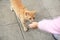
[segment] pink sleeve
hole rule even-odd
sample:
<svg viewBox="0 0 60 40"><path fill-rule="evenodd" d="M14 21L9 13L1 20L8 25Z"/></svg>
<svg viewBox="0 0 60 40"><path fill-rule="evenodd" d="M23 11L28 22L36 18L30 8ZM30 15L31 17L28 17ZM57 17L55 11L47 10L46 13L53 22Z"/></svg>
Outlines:
<svg viewBox="0 0 60 40"><path fill-rule="evenodd" d="M51 30L54 25L52 21L53 20L47 20L45 19L41 21L38 23L38 28L42 30L48 31Z"/></svg>
<svg viewBox="0 0 60 40"><path fill-rule="evenodd" d="M60 31L60 16L59 18L51 19L47 20L49 19L45 19L39 22L38 23L38 28L41 30L47 31L47 32L59 34L60 33L59 29Z"/></svg>

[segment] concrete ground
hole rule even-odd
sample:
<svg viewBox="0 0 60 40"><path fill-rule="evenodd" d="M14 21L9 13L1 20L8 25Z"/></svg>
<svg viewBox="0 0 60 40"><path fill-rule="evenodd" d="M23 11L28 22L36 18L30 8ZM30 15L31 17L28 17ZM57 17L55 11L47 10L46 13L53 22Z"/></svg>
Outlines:
<svg viewBox="0 0 60 40"><path fill-rule="evenodd" d="M54 39L50 33L45 32L38 29L33 30L35 29L31 29L27 32L24 32L21 26L21 24L19 20L16 16L15 13L10 10L10 4L9 0L0 0L0 40L54 40ZM22 0L23 4L30 10L36 10L36 21L38 21L44 19L48 19L53 18L59 16L60 16L60 0Z"/></svg>

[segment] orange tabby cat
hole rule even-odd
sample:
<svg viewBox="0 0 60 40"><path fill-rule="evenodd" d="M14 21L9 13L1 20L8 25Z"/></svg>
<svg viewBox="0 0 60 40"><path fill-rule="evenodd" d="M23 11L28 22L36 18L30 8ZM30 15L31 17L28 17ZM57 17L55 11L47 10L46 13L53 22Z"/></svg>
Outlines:
<svg viewBox="0 0 60 40"><path fill-rule="evenodd" d="M24 31L27 31L28 30L25 24L26 22L24 21L29 20L31 23L35 18L35 13L34 15L35 11L30 11L25 8L21 1L22 0L10 0L11 4L11 10L14 10L17 16L20 20L24 29Z"/></svg>

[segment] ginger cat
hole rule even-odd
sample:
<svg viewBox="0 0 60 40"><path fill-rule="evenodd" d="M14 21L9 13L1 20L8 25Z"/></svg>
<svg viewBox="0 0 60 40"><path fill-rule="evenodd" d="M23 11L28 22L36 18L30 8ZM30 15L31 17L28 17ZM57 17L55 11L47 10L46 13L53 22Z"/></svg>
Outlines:
<svg viewBox="0 0 60 40"><path fill-rule="evenodd" d="M25 23L27 23L25 21L27 20L31 22L34 21L35 17L35 11L30 11L25 8L21 1L22 0L10 0L11 6L11 10L14 10L17 16L20 20L22 24L24 31L27 31L29 29L27 28Z"/></svg>

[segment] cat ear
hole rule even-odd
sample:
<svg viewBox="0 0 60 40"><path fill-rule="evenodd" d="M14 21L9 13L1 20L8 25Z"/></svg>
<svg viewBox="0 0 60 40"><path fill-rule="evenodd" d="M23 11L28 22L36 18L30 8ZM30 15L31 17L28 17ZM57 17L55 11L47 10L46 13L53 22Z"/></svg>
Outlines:
<svg viewBox="0 0 60 40"><path fill-rule="evenodd" d="M25 12L26 17L28 14L29 16L29 12Z"/></svg>

